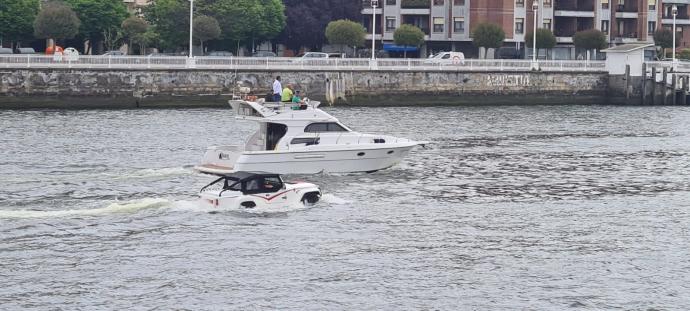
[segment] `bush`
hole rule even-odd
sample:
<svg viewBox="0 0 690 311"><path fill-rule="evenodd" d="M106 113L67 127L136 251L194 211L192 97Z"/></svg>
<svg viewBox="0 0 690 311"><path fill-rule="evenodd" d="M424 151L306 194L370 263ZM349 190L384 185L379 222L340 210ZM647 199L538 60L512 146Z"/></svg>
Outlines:
<svg viewBox="0 0 690 311"><path fill-rule="evenodd" d="M363 46L365 42L366 30L361 24L348 20L337 20L329 23L326 28L325 33L326 37L331 44L340 44L355 47Z"/></svg>
<svg viewBox="0 0 690 311"><path fill-rule="evenodd" d="M537 30L537 38L536 45L537 49L551 49L555 47L557 42L556 41L556 36L552 33L550 29L541 28ZM531 32L526 34L525 39L526 43L525 43L527 47L531 48L533 45L532 39L534 34Z"/></svg>
<svg viewBox="0 0 690 311"><path fill-rule="evenodd" d="M606 37L602 31L595 29L591 29L583 31L576 32L573 36L573 42L576 47L588 50L596 50L603 49L607 47L607 41Z"/></svg>

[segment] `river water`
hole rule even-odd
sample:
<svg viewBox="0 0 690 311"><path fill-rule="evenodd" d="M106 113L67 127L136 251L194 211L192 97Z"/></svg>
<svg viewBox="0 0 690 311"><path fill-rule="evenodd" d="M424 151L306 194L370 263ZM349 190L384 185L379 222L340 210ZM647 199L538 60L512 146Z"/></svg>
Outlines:
<svg viewBox="0 0 690 311"><path fill-rule="evenodd" d="M690 300L690 108L683 107L552 106L469 107L328 108L329 112L357 130L432 141L425 149L415 149L404 162L394 168L370 174L290 176L320 184L326 196L314 207L269 213L245 211L213 213L198 208L194 194L213 178L191 172L207 145L241 142L256 126L234 120L230 109L47 111L0 111L0 309L69 310L168 309L190 310L251 309L313 310L336 309L430 309L439 310L564 309L689 310Z"/></svg>

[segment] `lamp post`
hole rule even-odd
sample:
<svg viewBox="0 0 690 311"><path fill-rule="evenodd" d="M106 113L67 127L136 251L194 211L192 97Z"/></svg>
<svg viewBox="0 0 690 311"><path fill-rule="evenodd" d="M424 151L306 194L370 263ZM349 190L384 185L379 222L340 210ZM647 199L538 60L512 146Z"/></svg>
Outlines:
<svg viewBox="0 0 690 311"><path fill-rule="evenodd" d="M193 68L196 66L195 65L193 57L193 12L194 0L188 0L190 1L189 26L189 49L187 65L188 68Z"/></svg>
<svg viewBox="0 0 690 311"><path fill-rule="evenodd" d="M538 0L534 0L532 7L533 11L534 18L533 25L533 50L532 67L533 71L538 69L536 44L537 36L536 32L537 30L537 24L538 6L539 8Z"/></svg>
<svg viewBox="0 0 690 311"><path fill-rule="evenodd" d="M672 58L672 68L675 72L676 62L676 17L678 12L677 7L675 4L672 7L673 25L672 34L673 32L672 39L673 43Z"/></svg>
<svg viewBox="0 0 690 311"><path fill-rule="evenodd" d="M372 49L371 60L375 59L375 35L376 29L375 31L376 23L376 9L378 5L378 0L371 0L372 12Z"/></svg>

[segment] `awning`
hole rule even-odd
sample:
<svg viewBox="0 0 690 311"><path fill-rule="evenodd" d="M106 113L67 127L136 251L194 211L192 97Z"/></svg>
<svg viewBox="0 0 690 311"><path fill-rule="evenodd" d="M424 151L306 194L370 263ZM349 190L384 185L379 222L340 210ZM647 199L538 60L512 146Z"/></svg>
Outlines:
<svg viewBox="0 0 690 311"><path fill-rule="evenodd" d="M412 46L404 46L393 44L383 44L383 48L385 51L396 52L406 52L404 51L410 52L419 51L418 47Z"/></svg>

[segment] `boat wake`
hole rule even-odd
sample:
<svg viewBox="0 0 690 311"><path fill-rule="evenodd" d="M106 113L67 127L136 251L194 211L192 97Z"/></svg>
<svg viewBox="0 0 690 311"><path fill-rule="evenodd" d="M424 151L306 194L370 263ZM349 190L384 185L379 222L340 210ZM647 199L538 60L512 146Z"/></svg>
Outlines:
<svg viewBox="0 0 690 311"><path fill-rule="evenodd" d="M52 211L24 210L0 210L0 219L4 219L43 218L56 218L82 216L98 216L114 214L131 214L146 209L152 209L170 206L171 202L165 199L157 198L146 198L144 199L121 203L113 203L104 208L86 209L56 210Z"/></svg>
<svg viewBox="0 0 690 311"><path fill-rule="evenodd" d="M162 177L182 175L192 174L194 172L190 168L184 167L170 167L168 168L154 168L142 169L131 172L124 174L115 176L115 180L124 179L140 179Z"/></svg>

